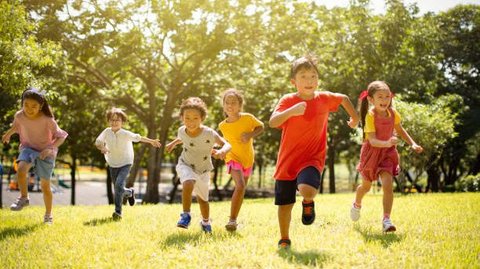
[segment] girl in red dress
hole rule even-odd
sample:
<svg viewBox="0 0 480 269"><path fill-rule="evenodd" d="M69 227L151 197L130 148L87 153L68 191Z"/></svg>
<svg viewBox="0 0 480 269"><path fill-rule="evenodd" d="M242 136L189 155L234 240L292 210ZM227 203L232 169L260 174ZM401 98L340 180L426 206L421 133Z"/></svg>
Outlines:
<svg viewBox="0 0 480 269"><path fill-rule="evenodd" d="M397 230L390 219L393 202L393 177L399 174L399 158L396 146L399 141L397 137L394 135L394 131L410 145L415 152L421 153L424 149L415 143L400 123L401 118L398 112L392 108L392 99L393 95L388 85L382 81L375 81L369 84L368 89L361 94L360 116L364 133L364 141L361 150L360 161L357 167L362 176L362 184L357 187L355 200L351 207L350 216L353 221L357 221L360 217L361 202L364 196L370 189L373 181L380 179L382 183L383 193L383 209L384 213L382 222L383 232L392 232Z"/></svg>

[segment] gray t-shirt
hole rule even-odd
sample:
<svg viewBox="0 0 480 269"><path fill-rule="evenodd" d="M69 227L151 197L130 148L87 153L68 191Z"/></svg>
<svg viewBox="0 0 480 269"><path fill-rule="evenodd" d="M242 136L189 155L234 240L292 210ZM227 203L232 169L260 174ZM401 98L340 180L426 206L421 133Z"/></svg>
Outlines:
<svg viewBox="0 0 480 269"><path fill-rule="evenodd" d="M185 126L181 126L178 130L178 134L177 137L181 139L183 144L183 150L179 159L179 163L184 164L190 167L197 173L202 174L212 170L213 168L211 157L211 152L215 143L215 138L219 135L216 131L206 126L202 126L202 133L195 137L190 137L186 132Z"/></svg>

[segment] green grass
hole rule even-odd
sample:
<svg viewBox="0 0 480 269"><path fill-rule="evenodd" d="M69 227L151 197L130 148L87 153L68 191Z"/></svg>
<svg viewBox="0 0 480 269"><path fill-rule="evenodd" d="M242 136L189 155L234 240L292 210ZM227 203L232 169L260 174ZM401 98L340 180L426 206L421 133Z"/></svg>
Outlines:
<svg viewBox="0 0 480 269"><path fill-rule="evenodd" d="M193 222L187 231L175 227L182 205L146 205L124 208L124 219L120 222L113 222L110 218L114 206L54 206L54 224L50 226L42 224L44 206L31 206L20 212L13 212L7 209L0 210L0 268L305 268L314 267L337 268L480 268L480 194L430 194L399 196L395 198L392 218L398 229L397 233L384 235L381 231L381 194L368 194L363 202L364 207L360 221L354 225L349 218L349 207L354 194L321 195L316 197L317 220L312 226L302 226L300 219L300 204L295 205L291 229L292 247L290 251L278 251L276 245L279 238L276 212L272 199L246 200L240 215L241 228L235 233L228 233L224 229L229 211L229 202L211 203L211 214L213 221L213 235L209 236L200 233L198 204L193 204Z"/></svg>

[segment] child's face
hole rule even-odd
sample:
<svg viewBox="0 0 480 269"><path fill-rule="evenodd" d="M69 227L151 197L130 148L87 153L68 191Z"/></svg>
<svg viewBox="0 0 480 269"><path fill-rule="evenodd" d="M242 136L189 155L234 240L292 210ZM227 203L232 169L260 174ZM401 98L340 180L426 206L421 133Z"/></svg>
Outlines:
<svg viewBox="0 0 480 269"><path fill-rule="evenodd" d="M23 102L23 110L25 114L28 118L35 118L39 116L40 115L39 112L41 111L41 107L42 105L37 101L33 99L25 99Z"/></svg>
<svg viewBox="0 0 480 269"><path fill-rule="evenodd" d="M192 132L193 132L200 128L200 126L203 121L200 111L196 109L186 109L183 111L182 120L183 122L186 127L187 131Z"/></svg>
<svg viewBox="0 0 480 269"><path fill-rule="evenodd" d="M374 106L375 110L380 111L386 111L389 107L391 101L392 95L389 89L382 89L381 90L377 90L373 95L373 97L368 96L368 101Z"/></svg>
<svg viewBox="0 0 480 269"><path fill-rule="evenodd" d="M224 98L223 109L225 113L229 116L233 116L238 115L241 109L240 103L238 99L235 95L229 95Z"/></svg>
<svg viewBox="0 0 480 269"><path fill-rule="evenodd" d="M291 83L296 87L298 92L300 96L305 97L313 96L314 93L318 86L318 75L314 68L306 69L303 68L298 71L293 79L291 79Z"/></svg>
<svg viewBox="0 0 480 269"><path fill-rule="evenodd" d="M123 122L122 118L118 115L117 114L113 114L109 120L109 123L112 130L113 131L115 132L122 128Z"/></svg>

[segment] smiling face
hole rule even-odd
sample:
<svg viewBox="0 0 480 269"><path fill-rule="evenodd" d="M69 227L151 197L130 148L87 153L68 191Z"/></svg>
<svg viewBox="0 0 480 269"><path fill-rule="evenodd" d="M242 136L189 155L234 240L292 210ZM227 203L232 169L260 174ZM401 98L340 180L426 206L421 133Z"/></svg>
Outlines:
<svg viewBox="0 0 480 269"><path fill-rule="evenodd" d="M295 86L297 90L300 97L304 99L306 98L310 98L314 96L314 93L318 86L318 75L315 69L313 68L301 68L295 75L295 77L291 79L291 84Z"/></svg>
<svg viewBox="0 0 480 269"><path fill-rule="evenodd" d="M233 117L238 116L241 110L241 105L240 101L235 95L231 94L224 97L223 108L224 112L226 113L228 117Z"/></svg>
<svg viewBox="0 0 480 269"><path fill-rule="evenodd" d="M368 96L368 101L373 105L375 110L379 112L385 112L390 106L392 95L391 91L388 89L379 89L377 90L376 90L372 97Z"/></svg>
<svg viewBox="0 0 480 269"><path fill-rule="evenodd" d="M109 119L109 123L112 131L115 132L121 129L123 124L123 121L121 116L117 114L112 114L111 118Z"/></svg>
<svg viewBox="0 0 480 269"><path fill-rule="evenodd" d="M181 116L183 122L186 128L188 134L195 134L199 132L200 131L200 127L203 120L202 116L199 110L192 108L188 108L184 110L182 115Z"/></svg>
<svg viewBox="0 0 480 269"><path fill-rule="evenodd" d="M31 119L36 118L39 116L40 116L40 112L42 107L42 104L38 102L38 101L34 99L26 98L23 102L23 110L26 116Z"/></svg>

